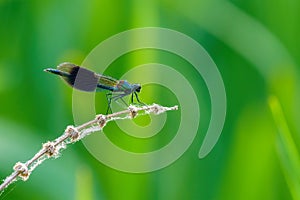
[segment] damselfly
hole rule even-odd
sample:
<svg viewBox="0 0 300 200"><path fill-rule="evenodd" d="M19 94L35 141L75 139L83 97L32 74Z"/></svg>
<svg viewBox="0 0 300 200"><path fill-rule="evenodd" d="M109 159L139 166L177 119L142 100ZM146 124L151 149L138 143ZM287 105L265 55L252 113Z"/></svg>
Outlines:
<svg viewBox="0 0 300 200"><path fill-rule="evenodd" d="M132 104L135 96L138 103L143 104L139 99L137 93L139 93L141 89L141 84L131 84L125 80L118 80L111 77L100 74L94 72L84 68L71 63L65 63L59 64L56 69L48 68L43 71L52 73L61 76L70 86L79 90L90 92L99 91L108 91L106 95L108 103L107 114L110 109L111 101L113 100L115 101L119 99L127 105L123 98L123 97L127 96L131 94L131 102Z"/></svg>

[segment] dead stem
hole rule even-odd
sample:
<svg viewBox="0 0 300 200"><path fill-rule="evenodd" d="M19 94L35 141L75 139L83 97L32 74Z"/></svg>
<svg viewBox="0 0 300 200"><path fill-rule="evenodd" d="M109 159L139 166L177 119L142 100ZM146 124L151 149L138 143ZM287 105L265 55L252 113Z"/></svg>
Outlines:
<svg viewBox="0 0 300 200"><path fill-rule="evenodd" d="M6 188L12 183L18 179L18 177L24 181L28 179L33 170L45 160L52 157L57 158L62 150L66 148L68 144L74 143L82 139L88 135L92 133L103 129L107 122L119 119L133 118L137 116L139 111L144 111L146 115L152 113L157 115L167 111L174 110L178 110L178 106L168 107L164 107L157 104L147 105L139 107L132 105L129 106L127 110L122 111L106 115L97 115L94 119L76 127L72 126L67 126L63 134L54 140L53 141L49 141L43 144L41 149L29 160L24 163L18 162L14 165L13 170L14 170L3 182L0 186L0 192ZM121 115L126 115L123 117L117 117Z"/></svg>

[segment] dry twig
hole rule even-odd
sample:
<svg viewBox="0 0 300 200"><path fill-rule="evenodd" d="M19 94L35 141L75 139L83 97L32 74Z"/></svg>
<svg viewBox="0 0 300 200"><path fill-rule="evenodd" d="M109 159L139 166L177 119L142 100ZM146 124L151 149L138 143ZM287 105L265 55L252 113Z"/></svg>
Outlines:
<svg viewBox="0 0 300 200"><path fill-rule="evenodd" d="M138 111L144 111L145 114L151 114L149 113L159 114L171 110L178 110L178 106L169 107L165 107L155 104L151 105L137 107L132 105L126 110L106 115L101 114L96 116L96 118L90 121L76 127L72 126L68 126L64 132L61 136L52 141L49 141L42 145L42 148L29 160L24 163L18 161L13 168L12 174L7 177L0 186L0 192L6 188L12 183L20 178L24 181L26 181L35 168L47 159L52 157L57 158L62 150L66 148L68 144L74 143L82 139L88 135L94 132L101 130L107 123L107 122L119 119L133 118L138 115ZM117 117L122 115L126 115L123 117Z"/></svg>

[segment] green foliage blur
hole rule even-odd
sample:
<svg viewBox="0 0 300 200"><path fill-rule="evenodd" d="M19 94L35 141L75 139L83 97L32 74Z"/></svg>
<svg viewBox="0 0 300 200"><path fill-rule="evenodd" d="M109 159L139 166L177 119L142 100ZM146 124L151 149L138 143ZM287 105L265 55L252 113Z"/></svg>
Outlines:
<svg viewBox="0 0 300 200"><path fill-rule="evenodd" d="M300 162L299 158L300 130L299 120L300 100L299 68L300 60L300 1L296 0L261 1L251 0L190 0L184 1L176 0L148 1L128 0L124 1L94 0L87 1L73 0L34 1L30 0L0 0L0 178L4 179L12 170L14 163L31 158L40 148L42 143L53 139L60 135L66 126L73 123L72 108L72 90L58 78L43 72L44 68L53 67L66 60L80 65L94 47L111 36L129 29L144 27L163 27L181 32L191 37L204 47L216 63L224 81L227 97L227 117L221 137L212 152L203 159L198 159L198 152L209 124L210 114L210 99L203 80L192 71L190 66L180 58L165 52L143 50L131 53L116 60L106 72L110 76L117 78L133 67L145 63L156 62L166 64L180 71L195 85L199 86L197 94L201 109L201 121L192 123L199 123L199 131L193 143L180 159L165 168L151 173L139 174L124 173L110 168L99 162L89 153L81 142L71 145L62 154L61 158L47 160L34 171L27 182L18 181L5 190L0 199L75 199L79 200L106 199L112 200L127 199L186 199L223 200L270 199L274 200L289 199L300 199ZM127 137L112 124L108 128L110 133L108 137L122 148L134 152L145 152L160 148L169 142L174 136L166 131L156 136L150 144L145 140ZM172 106L178 102L170 91L157 86L147 87L142 89L141 98L146 102ZM97 94L97 112L105 112L106 104L104 94ZM134 122L142 125L149 123L149 118L145 117ZM178 123L178 118L171 118L173 124Z"/></svg>

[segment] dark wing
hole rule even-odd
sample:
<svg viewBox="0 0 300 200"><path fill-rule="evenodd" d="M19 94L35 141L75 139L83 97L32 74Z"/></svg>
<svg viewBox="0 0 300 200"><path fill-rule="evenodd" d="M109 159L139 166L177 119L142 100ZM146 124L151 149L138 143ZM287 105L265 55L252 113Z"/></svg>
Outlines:
<svg viewBox="0 0 300 200"><path fill-rule="evenodd" d="M62 63L56 68L58 69L46 69L45 71L61 76L70 86L79 90L91 92L96 90L99 77L93 72L87 69L83 68L71 63Z"/></svg>
<svg viewBox="0 0 300 200"><path fill-rule="evenodd" d="M114 91L118 90L118 87L119 81L111 77L102 75L81 67L71 63L62 63L56 68L58 69L53 69L49 68L44 70L46 71L60 76L71 86L79 90L91 92L96 90L97 88L97 91L107 90Z"/></svg>
<svg viewBox="0 0 300 200"><path fill-rule="evenodd" d="M96 76L94 72L78 66L74 66L70 72L70 75L67 77L63 77L71 86L79 90L92 92L90 91L95 91L97 86L98 81L98 77Z"/></svg>

